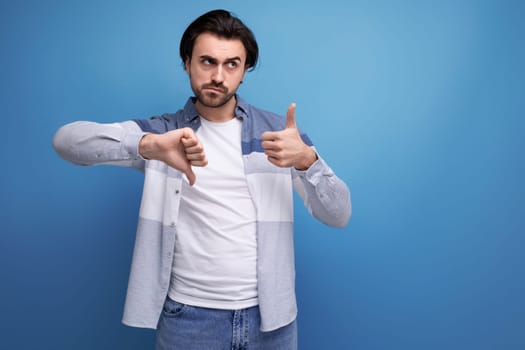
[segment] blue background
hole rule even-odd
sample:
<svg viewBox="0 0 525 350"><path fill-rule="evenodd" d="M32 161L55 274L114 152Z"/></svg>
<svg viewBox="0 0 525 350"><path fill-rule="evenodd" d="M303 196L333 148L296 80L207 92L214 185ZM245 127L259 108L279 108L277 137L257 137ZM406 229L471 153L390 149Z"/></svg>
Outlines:
<svg viewBox="0 0 525 350"><path fill-rule="evenodd" d="M217 6L233 10L255 31L261 50L260 67L246 76L240 95L256 106L284 114L289 103L296 101L298 125L308 133L332 168L351 187L354 210L352 222L343 230L324 227L309 216L301 202L296 202L296 248L300 349L525 349L524 177L525 1L259 1L53 1L3 1L0 6L0 106L2 129L0 272L0 349L152 349L155 332L125 327L120 324L142 186L142 175L132 170L108 167L80 168L60 160L50 146L56 128L75 119L108 122L145 117L179 109L191 92L178 56L178 43L183 30L198 15Z"/></svg>

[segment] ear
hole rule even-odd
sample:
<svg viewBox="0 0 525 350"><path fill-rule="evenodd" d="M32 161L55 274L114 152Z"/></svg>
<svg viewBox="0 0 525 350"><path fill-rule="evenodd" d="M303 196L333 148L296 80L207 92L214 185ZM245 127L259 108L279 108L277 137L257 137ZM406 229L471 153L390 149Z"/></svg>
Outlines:
<svg viewBox="0 0 525 350"><path fill-rule="evenodd" d="M191 59L190 57L186 57L184 65L185 69L185 70L188 74L190 70L190 65Z"/></svg>
<svg viewBox="0 0 525 350"><path fill-rule="evenodd" d="M244 71L242 75L241 82L242 84L242 80L243 81L246 74L250 67L249 66L245 66L244 69Z"/></svg>

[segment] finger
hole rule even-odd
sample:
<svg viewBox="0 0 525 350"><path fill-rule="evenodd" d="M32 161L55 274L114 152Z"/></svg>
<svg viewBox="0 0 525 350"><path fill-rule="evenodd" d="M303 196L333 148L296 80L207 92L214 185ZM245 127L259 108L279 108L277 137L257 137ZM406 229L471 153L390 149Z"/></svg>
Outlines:
<svg viewBox="0 0 525 350"><path fill-rule="evenodd" d="M185 150L186 154L204 154L204 150L201 144L199 143L193 146L190 146L186 147L185 145Z"/></svg>
<svg viewBox="0 0 525 350"><path fill-rule="evenodd" d="M181 142L186 146L191 146L199 142L196 136L194 131L190 128L186 127L182 129Z"/></svg>
<svg viewBox="0 0 525 350"><path fill-rule="evenodd" d="M206 161L206 157L204 153L196 153L192 154L186 154L186 158L191 162L202 162Z"/></svg>
<svg viewBox="0 0 525 350"><path fill-rule="evenodd" d="M193 186L196 180L196 177L191 167L191 165L185 173L186 176L189 182L190 186Z"/></svg>
<svg viewBox="0 0 525 350"><path fill-rule="evenodd" d="M276 157L268 156L267 158L269 162L276 166L281 167L288 167L288 166L285 161L281 159Z"/></svg>
<svg viewBox="0 0 525 350"><path fill-rule="evenodd" d="M279 159L280 157L279 153L271 150L265 150L264 154L269 158L275 159Z"/></svg>
<svg viewBox="0 0 525 350"><path fill-rule="evenodd" d="M263 141L273 141L279 138L280 132L281 131L267 131L263 133L262 132L261 139Z"/></svg>
<svg viewBox="0 0 525 350"><path fill-rule="evenodd" d="M195 133L194 130L189 127L184 127L182 130L182 137L187 138L193 138L195 137Z"/></svg>
<svg viewBox="0 0 525 350"><path fill-rule="evenodd" d="M182 146L186 149L187 149L194 146L196 143L196 142L190 139L189 139L182 137L180 140L182 144Z"/></svg>
<svg viewBox="0 0 525 350"><path fill-rule="evenodd" d="M278 160L279 159L271 155L266 154L267 158L267 160L271 163L275 165L277 165Z"/></svg>
<svg viewBox="0 0 525 350"><path fill-rule="evenodd" d="M191 160L190 163L191 166L204 167L208 164L207 158L202 160Z"/></svg>
<svg viewBox="0 0 525 350"><path fill-rule="evenodd" d="M296 104L295 103L291 103L289 107L288 106L286 121L286 128L297 128L296 124L295 115Z"/></svg>
<svg viewBox="0 0 525 350"><path fill-rule="evenodd" d="M261 144L263 149L266 150L273 150L278 151L276 150L281 150L282 148L278 142L270 141L263 141Z"/></svg>
<svg viewBox="0 0 525 350"><path fill-rule="evenodd" d="M181 136L181 141L184 147L187 148L193 147L199 144L198 140L194 137L189 137L183 136L182 138Z"/></svg>

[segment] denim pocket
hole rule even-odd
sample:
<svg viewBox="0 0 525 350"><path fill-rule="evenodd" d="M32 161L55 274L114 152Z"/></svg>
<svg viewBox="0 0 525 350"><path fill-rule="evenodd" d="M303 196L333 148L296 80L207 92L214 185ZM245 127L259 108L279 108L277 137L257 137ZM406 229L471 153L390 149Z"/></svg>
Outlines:
<svg viewBox="0 0 525 350"><path fill-rule="evenodd" d="M176 317L182 314L186 308L186 305L184 304L179 303L169 298L167 298L164 304L162 312L165 317Z"/></svg>

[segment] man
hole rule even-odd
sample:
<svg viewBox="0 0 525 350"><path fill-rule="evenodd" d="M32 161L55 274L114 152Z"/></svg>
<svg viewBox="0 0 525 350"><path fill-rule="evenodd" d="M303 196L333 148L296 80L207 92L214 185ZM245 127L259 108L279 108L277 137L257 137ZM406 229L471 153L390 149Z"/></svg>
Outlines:
<svg viewBox="0 0 525 350"><path fill-rule="evenodd" d="M290 104L286 118L255 108L236 95L245 73L255 67L258 56L258 46L252 33L240 20L224 10L214 10L203 15L190 24L181 38L180 54L194 94L181 111L148 119L109 124L78 122L66 125L56 133L53 144L59 156L80 165L109 164L139 168L146 173L123 321L128 326L157 328L157 349L297 349L297 340L293 242L293 188L298 192L313 216L330 226L344 227L352 214L349 190L320 157L306 135L300 133L295 123L295 104Z"/></svg>

